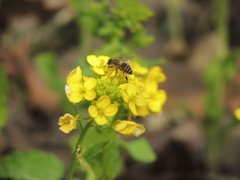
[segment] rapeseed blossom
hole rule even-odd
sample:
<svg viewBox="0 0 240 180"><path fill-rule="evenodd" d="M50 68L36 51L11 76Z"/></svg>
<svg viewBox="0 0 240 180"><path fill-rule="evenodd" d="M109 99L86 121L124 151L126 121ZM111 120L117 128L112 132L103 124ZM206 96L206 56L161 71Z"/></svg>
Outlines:
<svg viewBox="0 0 240 180"><path fill-rule="evenodd" d="M87 58L90 68L97 77L87 77L83 76L81 68L78 67L71 71L68 76L66 82L65 91L69 101L75 104L85 100L89 102L88 108L89 120L95 122L95 126L103 126L106 128L111 128L115 131L121 134L138 137L145 132L144 126L135 122L134 119L136 116L140 116L144 117L148 115L160 113L167 97L165 91L158 88L158 85L166 80L166 77L159 66L155 66L149 69L141 66L136 62L130 62L129 65L132 70L132 74L128 74L122 70L117 66L108 66L108 60L111 58L107 56L101 56L89 55ZM60 128L63 132L68 133L77 128L77 120L81 123L82 119L77 115L75 117L69 114L65 114L64 116L60 117L59 122ZM126 119L121 121L120 118Z"/></svg>
<svg viewBox="0 0 240 180"><path fill-rule="evenodd" d="M75 117L70 114L66 113L68 114L64 114L66 115L60 117L58 125L60 125L60 128L59 129L65 133L68 133L73 130L76 129L77 125L76 120L78 119L79 115L76 115Z"/></svg>
<svg viewBox="0 0 240 180"><path fill-rule="evenodd" d="M96 105L93 105L89 106L88 111L90 116L95 120L98 125L104 125L108 122L108 118L107 120L106 116L113 116L117 113L118 109L116 105L114 104L110 104L110 98L107 96L102 96L97 100Z"/></svg>
<svg viewBox="0 0 240 180"><path fill-rule="evenodd" d="M67 85L65 86L65 90L68 98L70 102L77 103L85 99L92 101L96 96L96 92L92 89L94 89L97 83L96 79L95 78L91 78L83 77L82 74L80 67L78 67L72 71L67 78Z"/></svg>
<svg viewBox="0 0 240 180"><path fill-rule="evenodd" d="M136 122L125 120L118 120L113 123L113 129L118 132L122 134L127 135L138 137L139 136L145 132L145 129L143 125L135 123Z"/></svg>

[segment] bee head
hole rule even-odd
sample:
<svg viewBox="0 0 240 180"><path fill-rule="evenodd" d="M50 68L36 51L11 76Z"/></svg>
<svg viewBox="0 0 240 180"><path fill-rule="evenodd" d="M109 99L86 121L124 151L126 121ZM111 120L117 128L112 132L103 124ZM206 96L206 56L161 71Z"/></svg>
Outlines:
<svg viewBox="0 0 240 180"><path fill-rule="evenodd" d="M108 65L113 64L113 59L109 59L108 61Z"/></svg>

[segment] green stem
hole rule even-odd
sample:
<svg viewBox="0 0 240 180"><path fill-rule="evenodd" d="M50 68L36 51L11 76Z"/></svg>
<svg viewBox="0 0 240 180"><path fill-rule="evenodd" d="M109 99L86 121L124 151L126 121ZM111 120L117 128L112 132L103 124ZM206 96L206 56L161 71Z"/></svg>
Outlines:
<svg viewBox="0 0 240 180"><path fill-rule="evenodd" d="M81 120L79 120L77 121L79 126L82 132L83 129L83 127L81 121ZM79 114L77 110L76 105L74 103L74 107L76 115L78 115Z"/></svg>
<svg viewBox="0 0 240 180"><path fill-rule="evenodd" d="M81 147L80 152L77 153L81 153L82 149L82 143L85 136L88 130L91 126L91 124L93 120L89 121L91 122L88 122L82 131L80 135L76 145L75 148L74 152L72 156L71 163L68 171L66 180L70 180L72 179L72 175L73 175L76 164L77 159L76 156L77 150L80 146Z"/></svg>

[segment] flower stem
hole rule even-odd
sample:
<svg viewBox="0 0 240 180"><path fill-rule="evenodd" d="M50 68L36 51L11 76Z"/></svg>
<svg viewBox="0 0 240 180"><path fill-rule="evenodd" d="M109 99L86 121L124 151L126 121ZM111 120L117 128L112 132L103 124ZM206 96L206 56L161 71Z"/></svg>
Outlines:
<svg viewBox="0 0 240 180"><path fill-rule="evenodd" d="M76 145L75 148L74 152L72 156L71 162L67 175L66 180L70 180L72 179L72 175L73 175L76 164L77 159L76 156L77 151L78 147L81 147L80 152L77 153L81 153L82 149L82 143L85 136L88 130L91 126L91 124L93 120L92 120L90 121L89 121L81 132L81 133L78 140Z"/></svg>
<svg viewBox="0 0 240 180"><path fill-rule="evenodd" d="M79 126L82 132L83 129L83 127L81 121L81 120L79 121L77 121ZM74 107L76 115L78 115L79 114L77 110L76 105L74 103Z"/></svg>

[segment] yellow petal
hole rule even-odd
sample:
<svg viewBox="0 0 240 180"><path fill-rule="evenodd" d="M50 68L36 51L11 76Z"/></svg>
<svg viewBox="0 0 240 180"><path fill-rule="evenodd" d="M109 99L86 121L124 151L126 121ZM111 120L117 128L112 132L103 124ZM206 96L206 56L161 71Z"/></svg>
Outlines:
<svg viewBox="0 0 240 180"><path fill-rule="evenodd" d="M90 101L94 99L96 96L96 92L93 90L89 90L85 92L84 97L86 99Z"/></svg>
<svg viewBox="0 0 240 180"><path fill-rule="evenodd" d="M122 121L120 120L116 120L113 124L113 128L115 131L119 131L125 128L127 125L126 123L122 123Z"/></svg>
<svg viewBox="0 0 240 180"><path fill-rule="evenodd" d="M67 113L68 114L66 114L63 116L59 118L59 122L58 124L62 127L58 128L65 133L68 133L74 129L76 129L76 120L78 117L78 115L74 117L71 115Z"/></svg>
<svg viewBox="0 0 240 180"><path fill-rule="evenodd" d="M88 63L92 66L98 66L100 62L99 62L98 58L94 55L88 55L87 58Z"/></svg>
<svg viewBox="0 0 240 180"><path fill-rule="evenodd" d="M150 80L146 80L145 83L145 88L146 92L150 94L151 93L153 93L157 91L158 89L158 83L155 81Z"/></svg>
<svg viewBox="0 0 240 180"><path fill-rule="evenodd" d="M75 119L74 118L71 114L67 113L65 115L60 117L59 120L59 121L58 125L62 125L67 123L70 122L71 119Z"/></svg>
<svg viewBox="0 0 240 180"><path fill-rule="evenodd" d="M110 58L107 56L99 56L98 58L101 62L102 63L104 64L100 64L104 66L105 66Z"/></svg>
<svg viewBox="0 0 240 180"><path fill-rule="evenodd" d="M154 102L156 103L152 102L148 104L150 105L148 106L151 112L152 111L154 113L159 113L162 109L162 105L158 103Z"/></svg>
<svg viewBox="0 0 240 180"><path fill-rule="evenodd" d="M128 95L129 96L133 96L137 94L137 87L134 85L129 83L129 84L126 85L126 91Z"/></svg>
<svg viewBox="0 0 240 180"><path fill-rule="evenodd" d="M162 82L166 80L166 76L162 73L162 69L158 66L155 66L151 68L147 76L147 79L150 80L158 82Z"/></svg>
<svg viewBox="0 0 240 180"><path fill-rule="evenodd" d="M121 90L121 94L124 101L128 103L129 99L129 97L125 90Z"/></svg>
<svg viewBox="0 0 240 180"><path fill-rule="evenodd" d="M235 115L238 120L240 120L240 108L237 108L234 112Z"/></svg>
<svg viewBox="0 0 240 180"><path fill-rule="evenodd" d="M107 116L113 116L117 113L118 109L116 105L115 104L111 104L104 109L104 114Z"/></svg>
<svg viewBox="0 0 240 180"><path fill-rule="evenodd" d="M148 69L144 67L140 66L141 65L134 61L130 62L129 64L131 67L134 73L137 74L144 75L148 73Z"/></svg>
<svg viewBox="0 0 240 180"><path fill-rule="evenodd" d="M83 94L82 94L78 91L75 91L71 92L68 96L69 101L73 103L77 103L83 100L83 96L84 98Z"/></svg>
<svg viewBox="0 0 240 180"><path fill-rule="evenodd" d="M66 81L67 85L73 84L76 83L80 83L82 80L82 72L79 66L78 67L74 69L74 70L70 72L68 76Z"/></svg>
<svg viewBox="0 0 240 180"><path fill-rule="evenodd" d="M97 83L97 80L94 78L86 78L84 84L84 86L86 90L90 90L96 87Z"/></svg>
<svg viewBox="0 0 240 180"><path fill-rule="evenodd" d="M139 106L138 109L138 116L140 116L144 117L150 114L148 107L149 106Z"/></svg>
<svg viewBox="0 0 240 180"><path fill-rule="evenodd" d="M135 104L132 102L129 103L129 108L134 115L137 116L138 115Z"/></svg>
<svg viewBox="0 0 240 180"><path fill-rule="evenodd" d="M98 111L96 107L97 106L92 105L90 107L89 105L88 111L89 115L94 118L98 116Z"/></svg>
<svg viewBox="0 0 240 180"><path fill-rule="evenodd" d="M100 125L105 125L108 121L106 117L104 116L102 116L98 115L98 116L94 118L97 124Z"/></svg>
<svg viewBox="0 0 240 180"><path fill-rule="evenodd" d="M69 127L66 123L65 125L63 125L60 127L58 128L65 133L69 133L70 131Z"/></svg>
<svg viewBox="0 0 240 180"><path fill-rule="evenodd" d="M134 103L139 106L145 106L147 103L145 98L141 95L137 95L134 99Z"/></svg>
<svg viewBox="0 0 240 180"><path fill-rule="evenodd" d="M135 131L136 127L137 127L135 122L131 121L123 120L118 120L114 122L113 127L114 130L119 132L120 133L125 135L129 135Z"/></svg>
<svg viewBox="0 0 240 180"><path fill-rule="evenodd" d="M110 98L107 96L102 96L98 99L97 103L97 107L101 109L105 109L110 103Z"/></svg>
<svg viewBox="0 0 240 180"><path fill-rule="evenodd" d="M166 92L163 90L158 90L156 94L156 97L160 102L162 104L166 102L167 96Z"/></svg>
<svg viewBox="0 0 240 180"><path fill-rule="evenodd" d="M105 75L105 72L103 68L99 67L93 67L90 69L94 70L92 71L98 75Z"/></svg>

